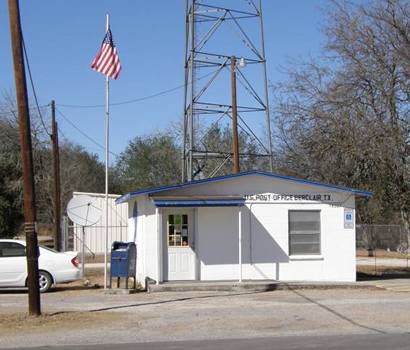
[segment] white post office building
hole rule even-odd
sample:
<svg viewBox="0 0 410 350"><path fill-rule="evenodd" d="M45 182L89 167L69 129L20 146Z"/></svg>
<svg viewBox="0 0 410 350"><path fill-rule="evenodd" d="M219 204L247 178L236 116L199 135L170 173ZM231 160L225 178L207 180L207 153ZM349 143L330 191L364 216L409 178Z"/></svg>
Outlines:
<svg viewBox="0 0 410 350"><path fill-rule="evenodd" d="M256 280L299 281L346 281L351 282L356 280L355 238L355 196L371 197L372 193L360 190L257 171L252 171L230 175L131 192L117 199L116 203L128 202L129 214L129 240L137 243L137 279L144 285L147 277L159 283L170 281L240 281Z"/></svg>

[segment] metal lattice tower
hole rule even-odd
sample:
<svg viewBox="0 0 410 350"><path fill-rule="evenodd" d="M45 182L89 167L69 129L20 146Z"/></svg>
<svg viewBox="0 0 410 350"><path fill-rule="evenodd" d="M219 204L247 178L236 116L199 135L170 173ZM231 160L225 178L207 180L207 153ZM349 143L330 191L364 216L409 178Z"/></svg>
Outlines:
<svg viewBox="0 0 410 350"><path fill-rule="evenodd" d="M263 157L269 159L271 172L273 167L272 156L272 147L264 39L261 0L256 3L252 0L186 0L185 61L185 69L183 107L183 128L182 181L215 176L232 158L232 150L218 150L210 149L202 142L213 126L230 123L232 117L231 88L229 77L231 70L231 60L238 59L242 64L237 66L235 75L239 83L237 112L239 129L259 145L258 152L253 154L240 153L240 157ZM258 127L263 129L258 131Z"/></svg>

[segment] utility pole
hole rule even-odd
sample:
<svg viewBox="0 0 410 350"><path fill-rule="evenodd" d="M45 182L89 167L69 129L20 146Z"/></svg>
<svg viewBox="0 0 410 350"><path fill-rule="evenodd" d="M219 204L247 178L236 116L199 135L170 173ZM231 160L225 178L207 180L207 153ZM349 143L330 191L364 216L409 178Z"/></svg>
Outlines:
<svg viewBox="0 0 410 350"><path fill-rule="evenodd" d="M232 114L232 134L233 140L232 144L233 150L233 173L240 173L239 154L238 128L237 117L237 105L236 72L236 57L232 55L231 60L231 80L232 102L232 108L231 106Z"/></svg>
<svg viewBox="0 0 410 350"><path fill-rule="evenodd" d="M52 136L51 134L53 157L54 189L54 247L57 251L61 251L61 201L60 178L60 169L58 135L58 125L55 119L55 102L53 99L51 102L52 128Z"/></svg>
<svg viewBox="0 0 410 350"><path fill-rule="evenodd" d="M19 122L20 146L21 151L23 182L24 212L24 229L26 237L26 248L28 277L27 279L28 289L29 315L33 316L37 316L41 315L38 268L38 245L36 229L36 219L35 196L33 169L33 163L30 120L28 108L28 103L24 61L22 47L22 40L19 7L18 0L8 0L10 27L13 59Z"/></svg>

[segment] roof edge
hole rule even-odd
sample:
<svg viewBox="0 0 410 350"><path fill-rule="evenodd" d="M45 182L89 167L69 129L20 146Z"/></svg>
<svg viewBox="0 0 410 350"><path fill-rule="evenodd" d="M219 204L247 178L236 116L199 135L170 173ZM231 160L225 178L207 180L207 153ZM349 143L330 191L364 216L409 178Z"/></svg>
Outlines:
<svg viewBox="0 0 410 350"><path fill-rule="evenodd" d="M199 184L222 181L227 179L253 175L260 175L282 180L289 181L301 184L317 186L318 187L326 188L342 192L346 192L353 193L358 196L369 197L373 197L373 192L336 185L329 184L316 181L303 179L282 175L257 170L253 170L234 174L224 175L222 176L197 180L178 184L161 186L144 189L127 193L116 199L115 203L120 204L138 196L161 192L171 190L180 189Z"/></svg>

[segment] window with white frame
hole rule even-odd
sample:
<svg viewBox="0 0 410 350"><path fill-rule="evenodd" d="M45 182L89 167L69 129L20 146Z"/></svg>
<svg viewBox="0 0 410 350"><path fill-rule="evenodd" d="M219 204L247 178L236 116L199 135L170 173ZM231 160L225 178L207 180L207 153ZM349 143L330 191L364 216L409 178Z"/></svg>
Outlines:
<svg viewBox="0 0 410 350"><path fill-rule="evenodd" d="M172 214L168 216L168 245L171 247L187 247L189 243L188 238L188 215L184 214Z"/></svg>
<svg viewBox="0 0 410 350"><path fill-rule="evenodd" d="M320 255L321 251L321 239L320 210L289 210L289 255Z"/></svg>

